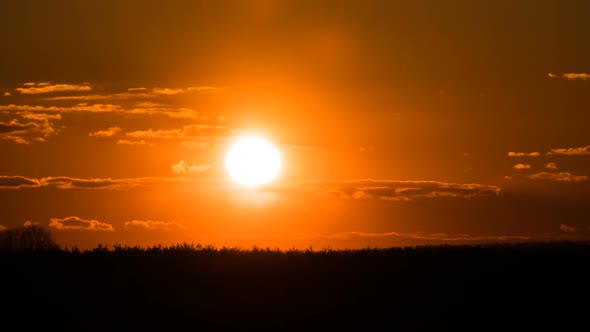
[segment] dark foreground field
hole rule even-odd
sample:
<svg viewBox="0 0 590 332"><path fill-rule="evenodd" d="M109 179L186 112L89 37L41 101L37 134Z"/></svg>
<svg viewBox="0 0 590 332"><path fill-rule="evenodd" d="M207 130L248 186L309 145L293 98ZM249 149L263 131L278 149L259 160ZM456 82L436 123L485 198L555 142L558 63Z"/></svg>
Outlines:
<svg viewBox="0 0 590 332"><path fill-rule="evenodd" d="M57 251L0 253L2 317L6 328L11 323L18 327L14 331L34 328L83 331L90 330L181 330L185 331L262 329L307 331L312 330L445 330L465 327L473 331L493 329L512 330L517 327L528 331L553 326L558 330L572 330L576 325L584 331L590 323L590 275L589 271L590 245L583 243L545 243L537 244L472 246L437 246L346 251L293 251L213 249L182 245L171 248L152 248L146 251L135 248L101 249L85 252Z"/></svg>

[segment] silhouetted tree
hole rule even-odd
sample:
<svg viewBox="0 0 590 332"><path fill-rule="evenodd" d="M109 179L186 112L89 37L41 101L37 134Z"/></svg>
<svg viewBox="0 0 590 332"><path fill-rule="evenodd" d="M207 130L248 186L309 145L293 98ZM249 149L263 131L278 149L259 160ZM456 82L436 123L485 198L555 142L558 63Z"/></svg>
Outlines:
<svg viewBox="0 0 590 332"><path fill-rule="evenodd" d="M22 251L45 250L58 250L60 249L54 238L52 233L48 230L42 227L35 225L28 226L23 226L11 229L0 231L0 251Z"/></svg>

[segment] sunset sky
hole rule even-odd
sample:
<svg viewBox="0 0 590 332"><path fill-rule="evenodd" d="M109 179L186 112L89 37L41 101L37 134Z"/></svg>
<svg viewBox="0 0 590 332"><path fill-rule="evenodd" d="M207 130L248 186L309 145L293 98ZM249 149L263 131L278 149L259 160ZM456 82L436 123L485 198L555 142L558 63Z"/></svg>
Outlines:
<svg viewBox="0 0 590 332"><path fill-rule="evenodd" d="M349 248L424 244L590 238L590 1L483 1L461 0L439 1L119 1L14 1L0 3L0 229L35 224L50 228L61 245L88 248L101 244L153 245L185 242L245 247ZM238 184L228 176L224 163L226 152L241 136L257 135L271 141L283 156L281 173L272 183L252 189Z"/></svg>

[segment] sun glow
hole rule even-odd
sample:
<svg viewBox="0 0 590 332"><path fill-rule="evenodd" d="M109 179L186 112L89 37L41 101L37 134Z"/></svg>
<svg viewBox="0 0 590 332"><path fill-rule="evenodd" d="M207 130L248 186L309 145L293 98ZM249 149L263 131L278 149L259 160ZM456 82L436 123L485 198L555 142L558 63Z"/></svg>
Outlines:
<svg viewBox="0 0 590 332"><path fill-rule="evenodd" d="M231 147L226 156L225 165L228 172L232 179L243 185L250 187L254 187L268 183L277 177L281 168L281 157L278 150L267 140L259 137L247 137L241 139Z"/></svg>

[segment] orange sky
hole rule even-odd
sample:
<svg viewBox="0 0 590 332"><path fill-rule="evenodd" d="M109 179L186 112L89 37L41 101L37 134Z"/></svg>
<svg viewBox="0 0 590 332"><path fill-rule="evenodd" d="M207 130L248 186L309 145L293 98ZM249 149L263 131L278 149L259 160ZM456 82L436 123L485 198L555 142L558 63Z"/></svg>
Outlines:
<svg viewBox="0 0 590 332"><path fill-rule="evenodd" d="M356 2L326 1L127 1L7 1L1 5L0 28L3 33L0 65L0 226L17 227L28 221L52 228L60 244L83 248L116 243L145 245L190 242L232 246L349 247L575 238L590 236L590 73L589 25L585 23L590 4L586 1L376 1ZM251 190L232 182L222 165L229 146L241 135L254 133L269 138L281 151L284 166L279 178L270 185Z"/></svg>

